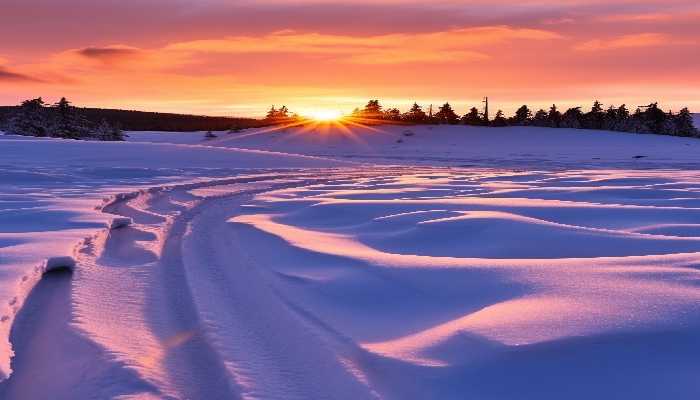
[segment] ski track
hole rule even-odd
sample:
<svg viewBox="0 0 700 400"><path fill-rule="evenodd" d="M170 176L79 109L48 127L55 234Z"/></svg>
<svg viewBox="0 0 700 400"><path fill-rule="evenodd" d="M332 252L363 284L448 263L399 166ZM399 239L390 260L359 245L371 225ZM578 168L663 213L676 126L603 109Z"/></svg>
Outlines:
<svg viewBox="0 0 700 400"><path fill-rule="evenodd" d="M30 296L29 307L53 309L57 315L36 329L44 344L52 331L67 332L73 342L55 355L54 369L68 368L71 348L86 354L80 378L70 387L61 387L55 398L79 398L88 392L96 398L238 399L394 399L450 398L514 399L526 392L537 398L584 399L604 395L641 399L670 395L683 400L698 397L700 289L700 176L693 172L609 171L516 172L415 167L398 170L378 168L266 174L148 190L122 196L102 208L104 212L134 219L130 227L103 231L85 240L78 250L71 291ZM0 391L8 399L27 397L20 384L30 375L33 347L17 343L16 371ZM557 373L557 383L541 380ZM18 330L31 326L18 321Z"/></svg>

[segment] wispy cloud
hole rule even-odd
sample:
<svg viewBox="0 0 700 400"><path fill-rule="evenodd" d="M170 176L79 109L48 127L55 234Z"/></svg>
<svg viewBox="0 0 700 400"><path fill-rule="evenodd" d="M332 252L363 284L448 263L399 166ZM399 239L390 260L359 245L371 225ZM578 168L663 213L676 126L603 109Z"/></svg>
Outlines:
<svg viewBox="0 0 700 400"><path fill-rule="evenodd" d="M575 46L575 50L588 52L595 51L603 51L621 49L643 48L648 47L695 44L695 42L690 40L678 39L670 35L661 33L640 33L636 34L625 35L608 39L598 39L587 41Z"/></svg>
<svg viewBox="0 0 700 400"><path fill-rule="evenodd" d="M164 50L211 53L294 53L317 56L322 55L334 57L339 61L362 64L397 64L415 62L443 62L477 60L489 58L482 50L484 46L519 40L551 40L563 38L560 34L548 30L514 28L507 26L486 26L488 27L467 28L425 33L404 33L370 36L335 35L318 33L300 33L293 31L281 31L257 37L247 36L237 36L220 39L191 41L178 43L167 46Z"/></svg>
<svg viewBox="0 0 700 400"><path fill-rule="evenodd" d="M40 79L21 73L12 71L4 67L0 66L0 81L13 82L44 82Z"/></svg>
<svg viewBox="0 0 700 400"><path fill-rule="evenodd" d="M85 57L92 59L96 59L106 61L112 61L137 56L143 52L139 49L134 47L118 45L113 46L95 47L88 47L76 50L77 53Z"/></svg>

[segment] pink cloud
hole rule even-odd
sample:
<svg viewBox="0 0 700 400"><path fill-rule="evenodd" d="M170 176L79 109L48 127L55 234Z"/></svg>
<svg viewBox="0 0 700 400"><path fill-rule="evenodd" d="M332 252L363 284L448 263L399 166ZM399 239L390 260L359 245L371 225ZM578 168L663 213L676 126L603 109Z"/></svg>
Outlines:
<svg viewBox="0 0 700 400"><path fill-rule="evenodd" d="M695 41L675 38L669 35L661 33L641 33L635 34L625 35L609 39L598 39L587 41L575 46L575 49L579 51L600 51L622 49L642 48L660 46L687 45L695 44Z"/></svg>

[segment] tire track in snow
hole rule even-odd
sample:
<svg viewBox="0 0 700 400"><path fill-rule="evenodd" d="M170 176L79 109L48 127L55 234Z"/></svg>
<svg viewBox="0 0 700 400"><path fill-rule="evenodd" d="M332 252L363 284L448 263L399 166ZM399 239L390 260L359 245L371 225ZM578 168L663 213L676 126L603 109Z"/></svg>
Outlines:
<svg viewBox="0 0 700 400"><path fill-rule="evenodd" d="M281 399L308 398L358 399L374 397L349 369L347 362L335 353L336 349L281 299L267 283L269 278L248 263L243 263L239 252L245 245L232 243L228 219L234 216L240 205L257 193L316 182L319 178L280 175L230 180L192 185L160 191L148 191L119 199L105 207L106 212L132 217L146 213L155 217L136 223L127 235L105 233L108 238L89 242L94 248L81 261L87 274L79 285L83 296L77 302L89 311L79 315L82 325L95 340L115 353L118 359L140 372L143 378L152 383L168 398L198 399L221 398ZM134 248L138 243L149 242L157 261L147 262L151 257L130 258L129 251L113 251L109 249ZM199 197L192 195L193 189L212 192ZM194 198L184 210L182 197ZM93 306L104 299L103 311ZM111 240L133 241L133 243L107 243ZM122 340L115 349L109 347ZM167 205L170 200L173 204L169 211ZM123 322L113 320L125 317Z"/></svg>
<svg viewBox="0 0 700 400"><path fill-rule="evenodd" d="M252 195L244 194L209 205L190 222L189 230L183 241L183 257L188 281L192 289L193 296L212 338L214 345L229 363L230 371L242 385L244 398L273 399L301 399L314 398L345 399L374 398L374 394L349 371L335 339L326 337L280 298L271 283L269 274L256 268L254 261L245 256L244 243L239 242L227 221L237 214L237 208Z"/></svg>

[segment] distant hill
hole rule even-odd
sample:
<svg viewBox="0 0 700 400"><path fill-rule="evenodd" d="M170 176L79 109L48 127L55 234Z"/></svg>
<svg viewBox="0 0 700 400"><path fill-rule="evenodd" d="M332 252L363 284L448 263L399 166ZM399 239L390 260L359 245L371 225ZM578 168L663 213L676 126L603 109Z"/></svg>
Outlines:
<svg viewBox="0 0 700 400"><path fill-rule="evenodd" d="M250 118L215 117L167 113L148 112L129 110L90 108L79 108L81 113L92 122L96 124L104 119L113 124L118 125L121 129L129 131L172 131L177 132L200 131L215 131L228 130L234 128L243 128L260 127L266 125L266 121ZM0 106L0 126L14 111L16 106Z"/></svg>

